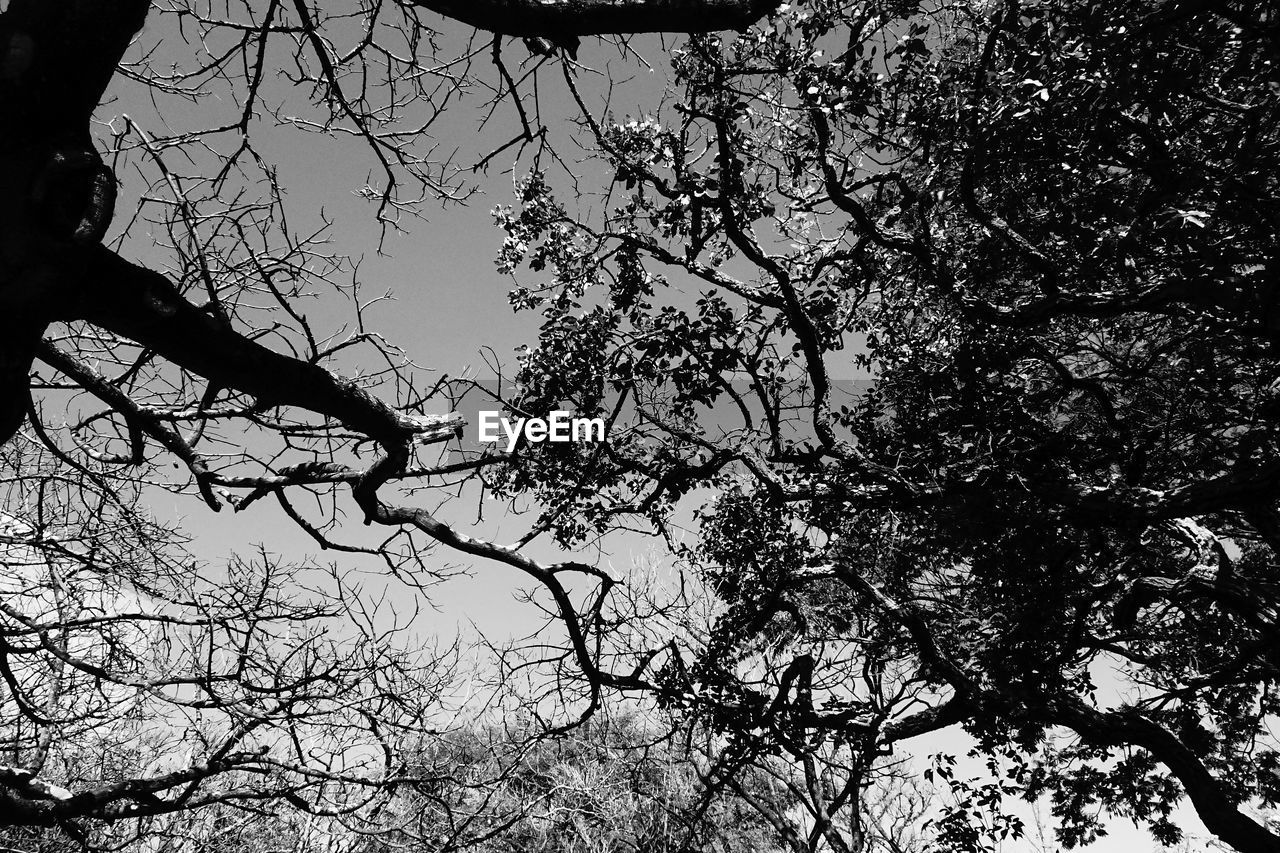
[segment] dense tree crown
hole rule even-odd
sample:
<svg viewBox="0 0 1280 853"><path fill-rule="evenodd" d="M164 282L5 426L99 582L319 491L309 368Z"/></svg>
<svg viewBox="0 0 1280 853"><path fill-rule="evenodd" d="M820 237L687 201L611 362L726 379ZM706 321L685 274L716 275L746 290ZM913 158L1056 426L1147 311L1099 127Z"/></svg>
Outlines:
<svg viewBox="0 0 1280 853"><path fill-rule="evenodd" d="M0 398L13 461L10 541L35 575L5 595L0 657L13 759L0 784L14 822L88 829L100 821L260 803L367 826L460 803L494 826L522 795L512 769L484 804L434 788L423 755L474 768L450 740L424 752L422 732L450 694L443 668L403 652L345 589L341 559L376 558L388 576L422 588L459 555L525 577L551 622L530 648L500 656L501 702L519 701L541 737L574 728L622 696L649 702L679 732L707 805L684 822L712 846L724 840L702 820L725 791L756 817L731 844L758 830L787 850L875 850L863 798L887 757L921 735L963 725L999 781L969 784L943 758L933 772L950 794L919 814L938 849L980 850L1022 830L1000 798L1046 799L1066 846L1091 841L1108 815L1136 819L1168 843L1181 837L1172 810L1184 796L1212 835L1240 852L1280 850L1280 837L1261 815L1280 801L1280 746L1274 738L1280 609L1280 12L1272 2L886 2L380 3L336 13L300 0L229 4L12 0L0 18L0 97L11 120L0 131ZM292 230L257 116L359 142L374 171L364 191L379 223L399 228L430 198L463 198L464 176L431 149L430 134L470 96L509 113L515 133L466 165L516 162L517 197L496 210L512 307L543 319L514 366L517 391L499 401L515 417L567 409L609 422L608 441L448 453L460 421L440 405L485 390L457 380L426 387L360 313L346 332L317 328L302 305L359 275L314 238ZM135 506L160 485L245 512L271 500L340 564L326 583L288 582L312 597L267 596L276 559L244 562L245 590L212 608L171 579L203 572ZM190 760L173 769L63 769L56 790L44 767L55 750L133 736L101 704L115 690L188 718ZM129 117L95 148L88 121L115 73L165 99L212 93L235 108L197 131L161 132ZM655 64L670 80L663 94L591 73L595 34L685 32ZM509 545L479 538L437 505L445 491L535 507ZM605 567L590 546L624 529L651 533L671 578ZM162 620L102 603L124 579L161 603ZM111 215L125 164L145 178L134 217ZM436 12L486 31L454 52ZM148 266L132 253L148 220L167 261ZM276 635L275 619L357 626ZM651 814L639 807L620 819L634 838L652 834ZM183 39L205 45L196 62L168 54ZM557 91L573 123L543 105L542 91ZM142 664L135 631L166 652ZM535 559L530 542L550 539L562 557ZM89 517L69 510L74 491L94 496ZM761 795L760 779L783 780L785 800Z"/></svg>

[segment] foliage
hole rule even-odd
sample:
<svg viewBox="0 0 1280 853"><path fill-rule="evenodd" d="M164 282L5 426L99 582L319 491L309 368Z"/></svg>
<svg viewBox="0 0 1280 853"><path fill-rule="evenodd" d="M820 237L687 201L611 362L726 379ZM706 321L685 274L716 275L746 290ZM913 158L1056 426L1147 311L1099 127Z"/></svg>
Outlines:
<svg viewBox="0 0 1280 853"><path fill-rule="evenodd" d="M6 591L8 721L17 752L0 789L35 824L143 817L235 800L365 817L391 807L412 738L445 687L438 668L390 648L336 578L315 600L294 601L269 557L233 565L236 583L185 599L181 584L216 586L133 501L161 488L245 512L270 499L318 546L421 589L448 576L447 553L519 573L551 625L502 670L531 681L523 708L556 733L584 724L617 692L646 695L714 745L706 780L751 803L755 774L773 769L808 813L800 838L755 810L795 850L868 846L856 816L872 772L898 743L960 723L1007 778L953 786L956 808L937 819L941 843L978 850L1017 830L1004 798L1049 796L1066 845L1093 838L1102 813L1136 818L1173 843L1172 806L1185 794L1211 833L1242 852L1277 848L1273 829L1239 807L1276 807L1277 558L1280 553L1276 260L1280 161L1275 4L1266 2L842 2L676 4L368 2L345 16L295 2L224 4L12 0L0 18L0 246L0 433L50 456L16 473L11 547L36 550L37 584ZM524 175L515 205L496 210L515 309L542 312L541 334L518 357L513 416L567 408L610 421L607 442L443 456L461 422L440 410L476 388L466 379L423 385L410 360L367 324L357 264L291 224L266 124L355 141L373 169L362 193L385 230L405 227L427 199L465 200L470 174L432 140L447 106L468 99L491 115L505 105L517 129L466 164L476 170L511 155ZM196 704L194 759L178 775L118 768L100 778L57 757L131 738L129 723L104 708L119 691L178 715L193 709L174 683L215 697ZM533 800L585 816L592 844L613 831L650 839L662 793L630 812L558 783L536 750L526 771L477 749L458 759L506 779L489 791L507 815ZM664 29L694 32L658 64L672 85L636 118L613 115L614 78L584 73L575 58L579 36ZM511 546L471 535L422 495L489 495L538 512ZM665 584L593 564L588 545L637 527L662 538L675 579ZM88 623L55 611L63 573L92 581L74 604L91 610L135 586L155 587L161 628L132 611ZM577 117L569 130L595 160L562 179L566 130L539 98L554 82ZM89 137L91 112L108 121L113 78L155 112L115 117L105 159ZM483 51L422 20L427 8L497 32ZM276 619L342 621L334 635L271 633ZM116 176L136 208L104 246ZM563 842L569 824L545 820L521 826L528 843ZM525 39L529 67L513 76L504 35ZM302 308L322 299L355 306L347 322ZM617 781L592 745L578 770ZM528 545L546 533L565 556L539 560ZM162 23L131 53L127 43L151 14ZM67 494L91 494L87 516ZM105 553L82 540L100 529ZM197 657L210 642L228 658Z"/></svg>
<svg viewBox="0 0 1280 853"><path fill-rule="evenodd" d="M960 721L987 751L1019 754L1027 797L1052 792L1066 845L1090 839L1103 812L1145 821L1160 841L1177 840L1170 809L1185 792L1213 833L1239 849L1274 849L1275 836L1237 811L1239 803L1275 804L1268 720L1275 714L1277 368L1274 296L1278 161L1274 10L1269 4L1084 3L876 4L797 3L741 37L697 36L672 56L677 90L642 121L596 119L581 96L583 134L617 174L607 215L578 216L574 236L558 214L550 270L588 268L580 247L588 244L608 298L549 284L518 302L553 317L521 376L528 388L543 388L543 376L582 371L636 404L614 427L576 514L562 512L556 529L566 543L627 513L661 524L693 489L713 489L690 562L719 595L724 609L707 639L664 656L654 682L660 696L769 752L800 754L813 741L866 743L867 752ZM560 342L567 301L610 339L588 359ZM529 447L527 469L541 495L556 490ZM571 209L536 175L541 208ZM866 376L866 392L850 396L835 378ZM1077 741L1056 747L1064 727Z"/></svg>

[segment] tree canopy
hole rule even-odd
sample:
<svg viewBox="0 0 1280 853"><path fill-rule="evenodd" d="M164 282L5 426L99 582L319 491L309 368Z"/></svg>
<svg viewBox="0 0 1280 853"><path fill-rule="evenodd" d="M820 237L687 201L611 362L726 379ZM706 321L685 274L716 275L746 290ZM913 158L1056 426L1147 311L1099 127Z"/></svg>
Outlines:
<svg viewBox="0 0 1280 853"><path fill-rule="evenodd" d="M432 581L450 552L522 574L553 623L506 671L543 673L527 705L549 730L573 727L619 696L642 697L719 739L705 782L713 790L783 761L805 778L806 849L865 850L866 838L833 817L859 798L877 761L919 736L960 724L1008 781L960 795L988 805L1004 792L1049 799L1065 845L1094 839L1105 815L1134 818L1169 843L1181 836L1172 811L1185 796L1212 835L1239 851L1277 850L1280 837L1256 812L1280 801L1280 747L1274 739L1280 594L1280 320L1277 315L1280 142L1279 10L1269 2L852 2L368 3L341 13L301 1L248 4L11 2L0 18L0 94L11 118L0 136L0 299L4 300L3 430L47 467L11 465L28 509L55 521L14 523L16 548L47 547L88 524L39 484L73 482L107 507L123 489L173 488L243 512L274 500L321 549L377 557L391 576ZM348 333L317 328L304 306L318 292L358 287L359 271L290 224L260 118L357 142L370 164L370 216L394 230L432 199L464 199L467 174L432 146L431 135L468 97L511 117L511 140L471 154L474 167L515 160L518 197L496 209L512 306L542 319L495 405L524 418L566 409L609 422L606 441L474 451L459 446L457 407L487 389L459 379L426 386L357 308ZM183 809L202 798L286 798L305 812L360 806L326 799L341 782L381 791L405 771L392 728L411 731L426 711L378 705L404 691L339 667L323 683L362 698L342 706L378 757L358 777L302 748L280 768L280 741L240 734L248 720L290 731L311 670L282 686L275 716L218 691L263 689L249 669L204 667L190 685L232 722L172 783L153 773L64 798L41 781L40 744L97 712L61 701L60 664L151 696L167 680L129 680L130 663L67 650L83 623L61 611L35 616L5 593L6 714L32 731L0 793L43 823ZM95 148L89 119L110 120L109 85L123 77L165 104L213 94L220 106L198 130L160 131L121 115ZM659 62L666 91L592 74L589 35L684 32ZM476 536L431 497L471 489L534 510L510 545ZM613 570L593 557L592 543L635 529L653 535L675 580ZM940 844L970 850L1019 830L1014 819L976 827L959 808L940 818ZM36 563L59 579L67 560L114 584L120 570L93 548L64 546ZM455 45L436 32L435 12L494 34ZM180 622L198 633L259 615L239 598L231 612ZM386 533L371 545L351 537L346 512ZM167 269L133 254L148 225ZM138 213L110 227L112 208L133 191ZM296 637L239 657L261 667ZM572 125L539 100L554 85ZM173 51L172 39L203 45L196 61ZM559 558L532 557L538 537L554 541ZM126 543L143 534L98 515ZM253 778L221 791L207 778Z"/></svg>

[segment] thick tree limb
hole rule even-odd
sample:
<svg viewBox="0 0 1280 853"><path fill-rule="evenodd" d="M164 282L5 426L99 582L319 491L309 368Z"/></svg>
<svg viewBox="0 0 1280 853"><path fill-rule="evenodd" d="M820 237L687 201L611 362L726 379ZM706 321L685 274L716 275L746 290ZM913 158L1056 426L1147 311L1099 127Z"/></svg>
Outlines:
<svg viewBox="0 0 1280 853"><path fill-rule="evenodd" d="M389 448L399 448L418 436L433 436L458 424L456 416L411 416L396 411L354 382L335 375L319 365L277 353L253 341L185 299L164 275L129 262L99 246L90 250L82 299L62 319L82 319L151 349L173 363L222 386L257 397L266 406L292 406L329 417Z"/></svg>
<svg viewBox="0 0 1280 853"><path fill-rule="evenodd" d="M1147 522L1203 515L1222 510L1272 505L1280 493L1280 460L1265 460L1212 478L1191 482L1165 490L1134 487L1091 487L1077 484L1059 485L1044 484L1041 493L1088 519L1111 523Z"/></svg>
<svg viewBox="0 0 1280 853"><path fill-rule="evenodd" d="M1170 732L1134 709L1100 712L1077 700L1064 700L1056 702L1051 712L1054 721L1075 731L1087 741L1096 745L1137 746L1145 749L1170 770L1182 785L1206 828L1242 853L1274 853L1280 849L1280 838L1241 812L1197 756Z"/></svg>
<svg viewBox="0 0 1280 853"><path fill-rule="evenodd" d="M251 764L261 759L262 753L233 753L221 758L150 778L133 778L76 793L38 779L31 772L24 769L0 766L0 825L52 826L69 819L84 818L103 818L112 819L164 814L184 808L186 804L180 801L167 801L156 796L167 791Z"/></svg>
<svg viewBox="0 0 1280 853"><path fill-rule="evenodd" d="M134 34L142 28L151 0L100 0L96 2L71 2L51 0L13 0L0 18L0 56L4 61L0 75L6 107L17 111L6 115L5 137L24 133L51 136L61 133L87 133L87 126Z"/></svg>
<svg viewBox="0 0 1280 853"><path fill-rule="evenodd" d="M1202 821L1210 831L1242 853L1274 853L1280 849L1280 839L1241 811L1197 755L1164 727L1131 708L1102 712L1075 698L1058 698L1050 700L1043 708L1047 723L1068 727L1092 744L1141 747L1166 766L1181 783ZM841 566L840 579L872 598L876 605L896 619L910 635L920 657L958 691L955 697L920 721L927 727L946 721L959 721L988 697L996 706L1008 700L997 692L980 688L939 650L930 627L916 610L893 600L852 570ZM913 723L895 732L900 738L915 733Z"/></svg>

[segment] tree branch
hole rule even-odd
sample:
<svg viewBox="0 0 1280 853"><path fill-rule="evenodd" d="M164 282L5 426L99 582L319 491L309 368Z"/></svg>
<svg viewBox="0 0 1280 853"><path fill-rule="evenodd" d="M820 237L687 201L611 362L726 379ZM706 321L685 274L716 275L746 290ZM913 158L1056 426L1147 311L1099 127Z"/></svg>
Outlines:
<svg viewBox="0 0 1280 853"><path fill-rule="evenodd" d="M127 261L99 246L89 250L90 258L82 297L62 319L82 319L143 345L177 365L223 386L257 397L267 406L293 406L332 418L390 448L397 448L418 437L432 436L459 426L459 416L415 416L398 412L354 382L337 376L320 365L277 353L244 336L216 317L187 301L165 276Z"/></svg>
<svg viewBox="0 0 1280 853"><path fill-rule="evenodd" d="M591 35L657 32L695 33L745 29L778 6L777 0L567 0L551 3L534 0L409 0L412 4L493 33L523 37L546 37L553 41Z"/></svg>
<svg viewBox="0 0 1280 853"><path fill-rule="evenodd" d="M1280 838L1241 812L1197 756L1172 733L1133 709L1100 712L1075 699L1056 701L1051 711L1054 722L1074 730L1089 742L1100 745L1137 746L1145 749L1166 766L1181 783L1206 828L1242 853L1273 853L1280 848Z"/></svg>

